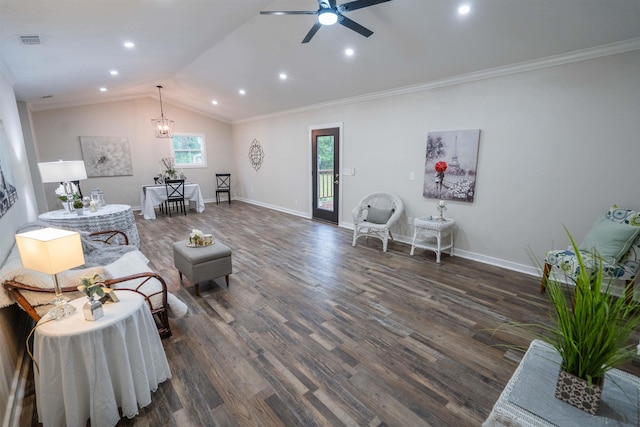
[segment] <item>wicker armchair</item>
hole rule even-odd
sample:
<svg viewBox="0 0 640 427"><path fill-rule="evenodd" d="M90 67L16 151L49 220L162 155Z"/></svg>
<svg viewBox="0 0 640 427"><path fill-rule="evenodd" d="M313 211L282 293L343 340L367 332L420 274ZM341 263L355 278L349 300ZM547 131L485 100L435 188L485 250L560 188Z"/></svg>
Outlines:
<svg viewBox="0 0 640 427"><path fill-rule="evenodd" d="M388 242L389 239L393 240L390 228L399 218L403 212L404 206L402 200L395 194L383 192L375 192L364 197L353 211L354 231L352 246L355 246L358 238L362 236L369 237L374 237L380 239L383 244L383 251L387 252Z"/></svg>

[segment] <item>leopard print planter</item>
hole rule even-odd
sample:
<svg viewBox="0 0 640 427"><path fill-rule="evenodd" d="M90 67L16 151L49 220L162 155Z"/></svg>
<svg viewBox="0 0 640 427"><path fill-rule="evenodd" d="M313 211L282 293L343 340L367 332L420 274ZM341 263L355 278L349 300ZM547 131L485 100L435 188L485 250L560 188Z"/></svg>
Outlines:
<svg viewBox="0 0 640 427"><path fill-rule="evenodd" d="M561 370L560 369L556 386L555 397L590 414L595 415L598 410L602 393L602 379L599 384L592 382L590 385L587 381Z"/></svg>

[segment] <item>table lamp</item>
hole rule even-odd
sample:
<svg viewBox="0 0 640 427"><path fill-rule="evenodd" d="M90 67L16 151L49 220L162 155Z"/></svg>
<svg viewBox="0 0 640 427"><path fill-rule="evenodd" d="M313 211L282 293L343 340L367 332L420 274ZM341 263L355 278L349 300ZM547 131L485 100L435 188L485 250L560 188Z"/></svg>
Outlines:
<svg viewBox="0 0 640 427"><path fill-rule="evenodd" d="M67 303L69 299L63 295L58 280L57 274L68 269L84 264L84 259L81 240L78 232L52 228L45 228L14 235L22 263L25 268L53 275L56 297L51 301L55 305L49 313L53 318L58 319L66 317L75 311L75 307Z"/></svg>
<svg viewBox="0 0 640 427"><path fill-rule="evenodd" d="M38 167L40 172L41 178L43 183L47 183L54 182L63 184L67 198L68 212L72 212L73 198L73 192L71 182L88 178L87 177L84 161L66 161L60 160L55 162L48 162L38 163Z"/></svg>

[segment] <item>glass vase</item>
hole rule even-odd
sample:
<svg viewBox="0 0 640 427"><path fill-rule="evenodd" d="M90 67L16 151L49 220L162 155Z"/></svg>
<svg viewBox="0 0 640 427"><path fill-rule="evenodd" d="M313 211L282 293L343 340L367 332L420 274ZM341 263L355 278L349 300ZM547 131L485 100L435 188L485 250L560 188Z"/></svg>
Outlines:
<svg viewBox="0 0 640 427"><path fill-rule="evenodd" d="M100 319L103 315L103 306L101 302L97 300L91 300L83 305L84 318L89 321L94 321Z"/></svg>

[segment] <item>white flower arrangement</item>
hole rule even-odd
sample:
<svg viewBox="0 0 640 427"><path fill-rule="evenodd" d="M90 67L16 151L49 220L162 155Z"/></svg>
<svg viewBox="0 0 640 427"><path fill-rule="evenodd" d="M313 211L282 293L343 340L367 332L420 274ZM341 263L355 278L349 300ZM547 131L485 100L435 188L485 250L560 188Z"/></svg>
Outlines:
<svg viewBox="0 0 640 427"><path fill-rule="evenodd" d="M204 241L204 233L200 230L196 229L192 229L192 230L189 236L189 244L197 246L199 246L203 245Z"/></svg>
<svg viewBox="0 0 640 427"><path fill-rule="evenodd" d="M82 292L87 296L89 300L93 300L96 296L101 298L105 293L103 288L104 282L104 278L99 274L95 274L92 278L86 277L81 279L82 284L76 287L78 290Z"/></svg>
<svg viewBox="0 0 640 427"><path fill-rule="evenodd" d="M67 194L63 184L59 184L61 185L55 190L55 192L59 200L66 202L67 200ZM73 196L73 199L79 199L80 195L79 197L78 189L76 185L72 183L70 183L71 188L71 192Z"/></svg>
<svg viewBox="0 0 640 427"><path fill-rule="evenodd" d="M167 157L161 159L160 163L163 168L165 173L168 175L174 175L176 174L175 163L175 159L171 157Z"/></svg>

